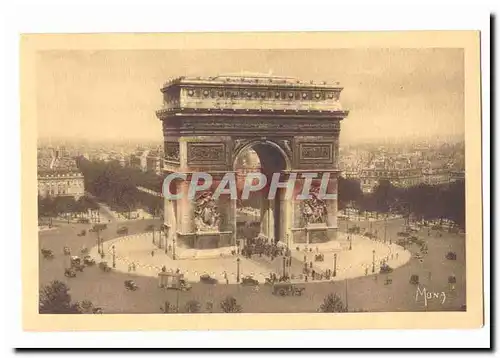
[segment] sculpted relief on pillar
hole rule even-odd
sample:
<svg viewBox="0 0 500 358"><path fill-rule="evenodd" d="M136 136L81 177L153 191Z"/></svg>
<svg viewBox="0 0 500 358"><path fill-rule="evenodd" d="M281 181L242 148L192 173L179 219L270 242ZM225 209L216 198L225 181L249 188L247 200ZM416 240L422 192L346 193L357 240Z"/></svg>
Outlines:
<svg viewBox="0 0 500 358"><path fill-rule="evenodd" d="M313 187L310 191L311 198L303 201L302 208L302 216L305 222L305 225L316 224L326 224L327 210L326 202L319 198L319 187Z"/></svg>
<svg viewBox="0 0 500 358"><path fill-rule="evenodd" d="M218 231L220 222L220 214L219 214L216 202L213 198L211 192L205 192L199 196L196 200L195 205L194 218L196 231Z"/></svg>

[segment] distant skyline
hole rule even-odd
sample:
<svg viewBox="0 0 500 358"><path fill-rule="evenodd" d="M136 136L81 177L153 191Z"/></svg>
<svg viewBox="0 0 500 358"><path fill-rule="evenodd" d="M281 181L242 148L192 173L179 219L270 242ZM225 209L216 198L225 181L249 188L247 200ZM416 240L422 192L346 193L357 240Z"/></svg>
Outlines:
<svg viewBox="0 0 500 358"><path fill-rule="evenodd" d="M350 115L342 122L340 144L373 141L436 138L459 138L464 135L464 62L462 49L344 49L312 50L171 50L47 51L39 52L37 59L37 110L39 139L44 141L66 139L98 141L109 140L162 141L161 123L154 112L162 106L161 86L169 78L181 76L213 76L224 73L245 72L256 72L295 77L305 81L338 81L345 88L340 97L343 108L350 110Z"/></svg>

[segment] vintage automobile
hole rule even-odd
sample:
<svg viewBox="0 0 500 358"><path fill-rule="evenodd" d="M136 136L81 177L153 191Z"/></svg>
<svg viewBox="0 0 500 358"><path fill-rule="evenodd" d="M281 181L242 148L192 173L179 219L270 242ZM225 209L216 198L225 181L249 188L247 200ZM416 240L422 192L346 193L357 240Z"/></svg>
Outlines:
<svg viewBox="0 0 500 358"><path fill-rule="evenodd" d="M163 271L158 275L160 280L159 287L161 288L172 289L182 291L188 291L193 287L184 279L184 275L180 273L176 273Z"/></svg>
<svg viewBox="0 0 500 358"><path fill-rule="evenodd" d="M80 257L76 256L72 256L70 260L71 262L71 268L77 271L83 272L85 266L82 262L82 260Z"/></svg>
<svg viewBox="0 0 500 358"><path fill-rule="evenodd" d="M245 276L247 277L243 277L241 281L241 284L245 286L256 286L260 283L251 276Z"/></svg>
<svg viewBox="0 0 500 358"><path fill-rule="evenodd" d="M90 230L89 228L89 232L94 232L101 231L107 229L107 224L106 224L98 223L100 224L95 224Z"/></svg>
<svg viewBox="0 0 500 358"><path fill-rule="evenodd" d="M455 252L451 252L451 251L446 254L446 259L451 260L456 260L457 258L457 256Z"/></svg>
<svg viewBox="0 0 500 358"><path fill-rule="evenodd" d="M124 283L124 285L127 290L134 291L138 289L139 288L136 283L132 280L125 280Z"/></svg>
<svg viewBox="0 0 500 358"><path fill-rule="evenodd" d="M415 275L411 275L410 279L410 283L413 284L419 284L419 276L414 274Z"/></svg>
<svg viewBox="0 0 500 358"><path fill-rule="evenodd" d="M64 255L71 255L71 251L69 247L64 247L63 251Z"/></svg>
<svg viewBox="0 0 500 358"><path fill-rule="evenodd" d="M104 261L103 261L99 263L99 267L102 271L106 272L110 272L112 270L111 267L109 267L108 263Z"/></svg>
<svg viewBox="0 0 500 358"><path fill-rule="evenodd" d="M89 255L88 255L83 258L83 263L88 266L92 266L95 265L95 260Z"/></svg>
<svg viewBox="0 0 500 358"><path fill-rule="evenodd" d="M44 258L47 259L52 259L54 256L53 252L51 251L53 250L47 249L41 249L41 252Z"/></svg>
<svg viewBox="0 0 500 358"><path fill-rule="evenodd" d="M305 291L305 287L298 287L295 285L291 283L287 282L282 282L284 283L278 283L274 284L272 290L272 294L276 295L278 294L281 296L301 296L304 291Z"/></svg>
<svg viewBox="0 0 500 358"><path fill-rule="evenodd" d="M200 276L200 281L201 283L212 284L217 284L218 282L218 280L214 278L210 277L210 275L206 274L204 274Z"/></svg>
<svg viewBox="0 0 500 358"><path fill-rule="evenodd" d="M323 262L324 260L324 255L322 254L319 254L315 255L315 261L318 262Z"/></svg>
<svg viewBox="0 0 500 358"><path fill-rule="evenodd" d="M123 235L127 235L128 233L128 228L126 227L122 227L118 228L116 232L118 233L116 234Z"/></svg>
<svg viewBox="0 0 500 358"><path fill-rule="evenodd" d="M64 275L67 277L76 277L76 273L73 269L69 268L66 268L64 272Z"/></svg>
<svg viewBox="0 0 500 358"><path fill-rule="evenodd" d="M389 273L393 272L393 269L386 263L385 263L381 265L380 269L380 273Z"/></svg>
<svg viewBox="0 0 500 358"><path fill-rule="evenodd" d="M76 235L81 237L82 236L86 236L86 230L82 230Z"/></svg>

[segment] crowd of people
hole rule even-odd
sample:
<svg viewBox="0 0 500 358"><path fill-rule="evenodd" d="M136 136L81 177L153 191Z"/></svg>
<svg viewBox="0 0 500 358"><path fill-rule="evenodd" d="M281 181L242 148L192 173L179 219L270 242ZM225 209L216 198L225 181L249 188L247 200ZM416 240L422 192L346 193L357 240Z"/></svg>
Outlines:
<svg viewBox="0 0 500 358"><path fill-rule="evenodd" d="M247 239L242 249L241 253L245 258L251 259L253 255L259 255L260 257L264 256L272 260L279 256L287 256L291 261L291 252L286 248L282 246L277 245L275 241L270 243L267 239L260 237L253 238Z"/></svg>

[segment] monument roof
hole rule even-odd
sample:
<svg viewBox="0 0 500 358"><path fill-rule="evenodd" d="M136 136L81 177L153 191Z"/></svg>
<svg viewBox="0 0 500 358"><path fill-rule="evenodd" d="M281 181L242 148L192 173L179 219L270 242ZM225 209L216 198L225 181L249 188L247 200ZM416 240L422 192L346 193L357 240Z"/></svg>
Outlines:
<svg viewBox="0 0 500 358"><path fill-rule="evenodd" d="M280 76L269 73L259 73L243 71L242 72L232 73L225 73L210 77L194 76L182 76L171 79L164 84L163 88L169 87L173 85L178 85L187 84L194 85L198 84L203 85L211 84L218 85L227 85L264 86L279 86L316 87L335 88L342 89L339 82L315 81L312 80L308 81L301 80L297 78L288 76Z"/></svg>

